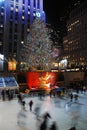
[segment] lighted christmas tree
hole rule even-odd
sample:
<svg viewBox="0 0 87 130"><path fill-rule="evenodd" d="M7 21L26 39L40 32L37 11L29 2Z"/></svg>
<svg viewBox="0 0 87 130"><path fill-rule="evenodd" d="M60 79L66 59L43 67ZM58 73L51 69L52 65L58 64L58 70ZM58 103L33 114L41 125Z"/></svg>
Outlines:
<svg viewBox="0 0 87 130"><path fill-rule="evenodd" d="M40 70L50 71L53 65L52 62L53 64L54 59L52 51L52 42L49 37L48 32L48 30L45 24L38 18L36 18L30 27L30 32L27 39L27 43L23 45L23 47L21 51L20 58L20 60L28 64L28 67L31 68L32 72L33 70L33 68L42 69Z"/></svg>

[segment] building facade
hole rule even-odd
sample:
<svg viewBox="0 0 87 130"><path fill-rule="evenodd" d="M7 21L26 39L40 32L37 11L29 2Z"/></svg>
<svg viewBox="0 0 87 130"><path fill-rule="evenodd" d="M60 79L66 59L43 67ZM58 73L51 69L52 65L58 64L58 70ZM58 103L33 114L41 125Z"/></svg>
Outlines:
<svg viewBox="0 0 87 130"><path fill-rule="evenodd" d="M43 8L43 0L0 0L0 53L4 55L6 59L15 58L17 61L20 48L21 44L27 43L26 42L27 38L27 34L29 33L30 24L32 23L36 16L41 17L41 21L42 19L45 23L45 14Z"/></svg>
<svg viewBox="0 0 87 130"><path fill-rule="evenodd" d="M67 23L67 37L66 35L63 39L64 51L63 59L67 59L68 63L68 67L73 68L77 67L81 67L83 68L87 66L87 55L86 57L87 53L87 1L84 1L86 2L80 4L75 8L71 11L69 19Z"/></svg>

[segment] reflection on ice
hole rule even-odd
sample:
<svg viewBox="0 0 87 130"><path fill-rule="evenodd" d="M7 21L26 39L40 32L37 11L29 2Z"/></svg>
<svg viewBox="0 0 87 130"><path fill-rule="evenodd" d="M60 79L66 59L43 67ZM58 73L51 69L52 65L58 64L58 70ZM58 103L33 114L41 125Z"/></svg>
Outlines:
<svg viewBox="0 0 87 130"><path fill-rule="evenodd" d="M22 109L18 112L17 119L17 124L21 126L22 126L26 125L26 121L27 115L26 111L23 109Z"/></svg>
<svg viewBox="0 0 87 130"><path fill-rule="evenodd" d="M71 127L75 127L74 126L76 127L78 125L78 121L80 117L80 108L81 106L75 103L74 105L73 103L70 109L70 113L69 111L71 119Z"/></svg>

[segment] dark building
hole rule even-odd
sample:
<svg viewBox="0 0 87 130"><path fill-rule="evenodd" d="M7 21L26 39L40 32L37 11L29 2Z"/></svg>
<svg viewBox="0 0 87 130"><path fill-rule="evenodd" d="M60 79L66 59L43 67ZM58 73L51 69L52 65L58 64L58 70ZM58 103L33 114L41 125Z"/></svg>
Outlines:
<svg viewBox="0 0 87 130"><path fill-rule="evenodd" d="M67 59L68 63L68 67L73 68L78 67L83 69L85 69L83 68L87 66L87 55L86 57L87 53L87 1L84 1L84 2L77 4L74 5L78 5L73 8L73 9L70 14L69 19L67 22L67 37L66 35L63 39L64 50L63 59Z"/></svg>

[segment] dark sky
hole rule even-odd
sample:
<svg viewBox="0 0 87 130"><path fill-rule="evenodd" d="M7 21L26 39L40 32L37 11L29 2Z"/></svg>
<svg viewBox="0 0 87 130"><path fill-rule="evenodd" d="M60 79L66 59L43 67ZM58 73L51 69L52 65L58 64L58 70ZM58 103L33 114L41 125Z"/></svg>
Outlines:
<svg viewBox="0 0 87 130"><path fill-rule="evenodd" d="M79 0L43 0L44 4L44 10L46 14L46 20L48 23L57 24L57 22L58 22L60 17L62 17L66 16L69 12L70 8L72 7L73 3L75 3ZM82 1L84 0L80 0L78 1Z"/></svg>
<svg viewBox="0 0 87 130"><path fill-rule="evenodd" d="M60 19L58 18L64 16L65 11L67 11L66 8L68 8L70 1L71 0L44 0L44 10L46 14L46 18L48 22L54 23L58 22L56 21Z"/></svg>

